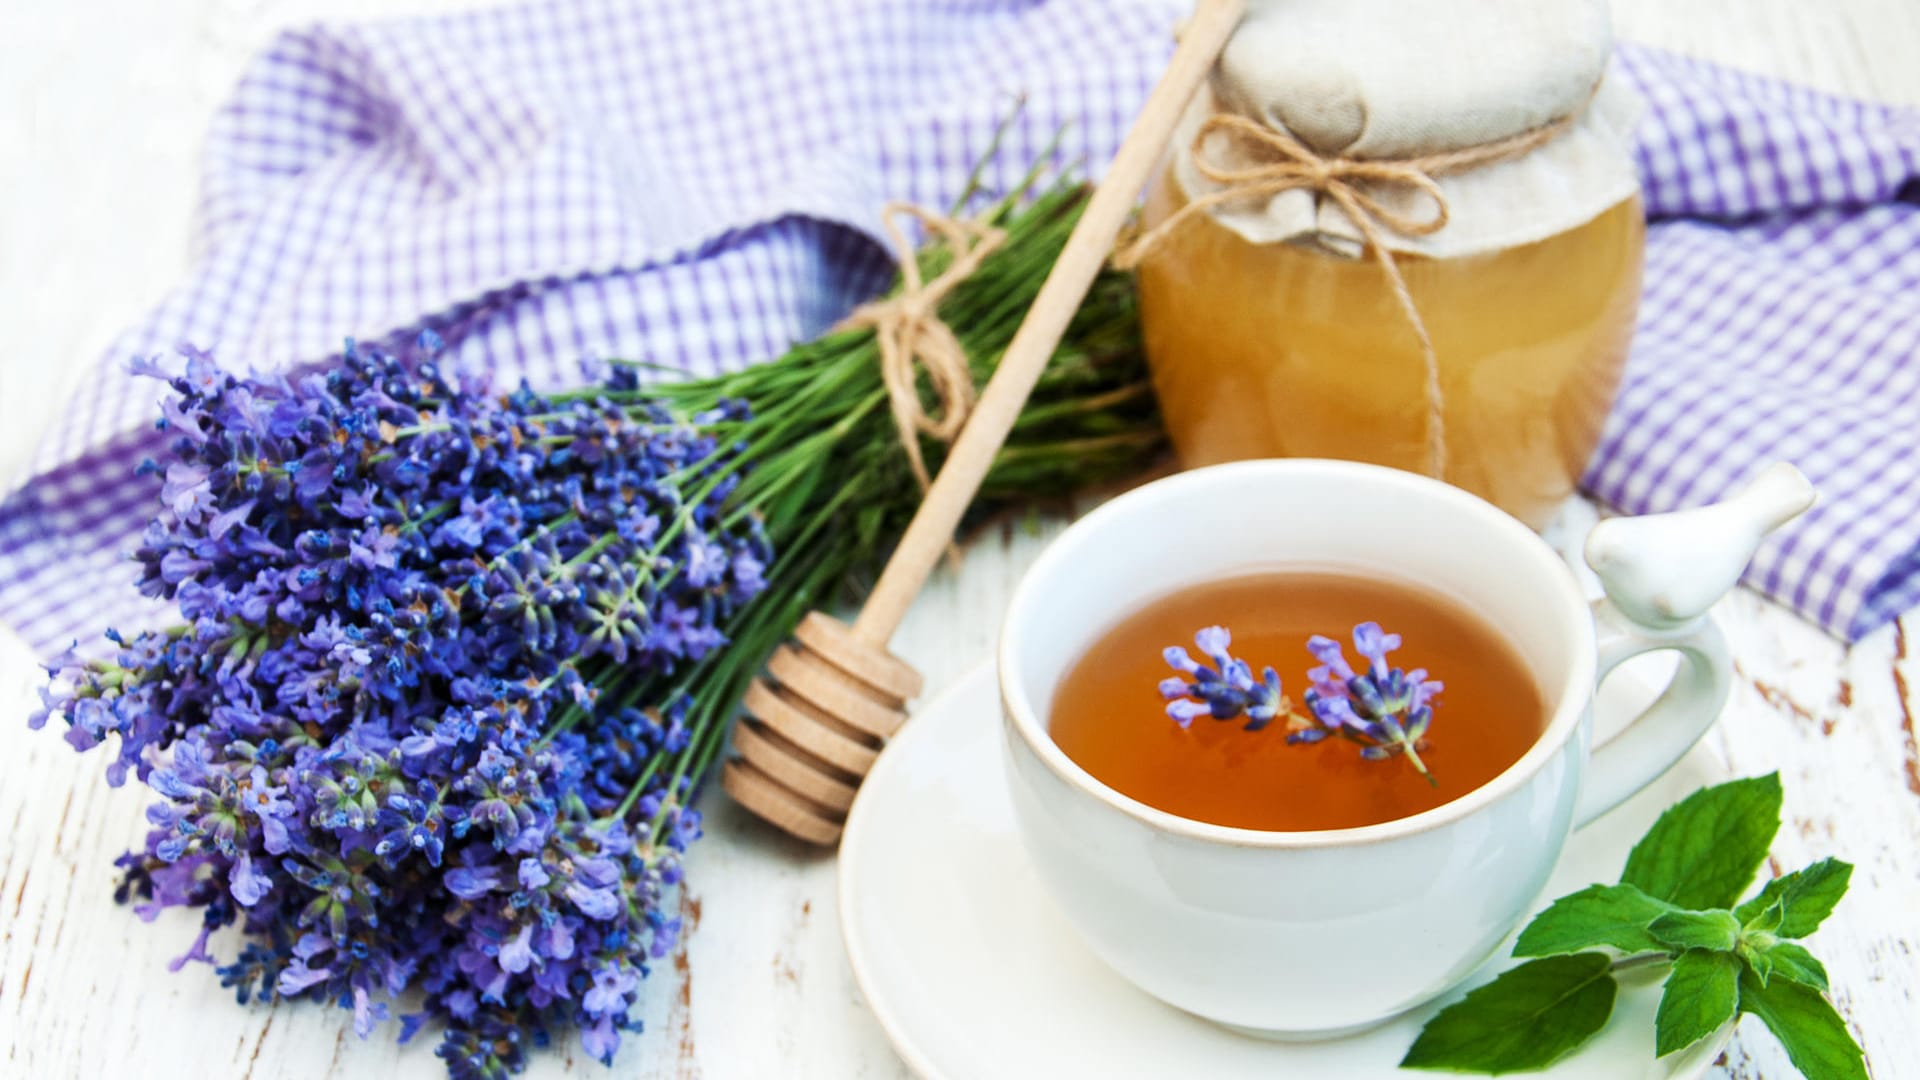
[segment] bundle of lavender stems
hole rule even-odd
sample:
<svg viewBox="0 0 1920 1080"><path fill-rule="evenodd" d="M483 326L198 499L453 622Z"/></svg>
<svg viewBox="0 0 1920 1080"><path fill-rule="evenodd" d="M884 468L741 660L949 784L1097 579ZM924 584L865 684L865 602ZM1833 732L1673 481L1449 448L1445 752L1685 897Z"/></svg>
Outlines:
<svg viewBox="0 0 1920 1080"><path fill-rule="evenodd" d="M198 909L202 924L177 964L211 962L242 1001L271 996L334 1002L350 1010L360 1036L391 1020L403 1042L431 1024L450 1075L496 1077L521 1070L531 1049L577 1033L588 1054L611 1063L650 964L675 948L681 857L702 829L693 805L748 683L805 612L846 599L883 560L920 498L891 416L871 329L839 331L737 374L658 383L644 364L614 364L581 390L552 394L494 388L472 373L443 370L431 332L399 348L354 348L305 375L241 377L190 351L182 371L139 365L169 385L161 422L173 437L167 461L142 465L160 475L161 502L137 553L140 590L170 603L167 622L58 659L35 726L59 716L76 749L106 748L110 784L132 775L156 792L145 846L122 857L119 895L148 920L173 907ZM1139 352L1131 283L1114 273L1097 282L988 476L975 513L1109 482L1141 470L1163 441ZM1085 190L1064 183L984 212L1008 237L942 304L979 381L988 377L1078 217ZM953 257L936 241L918 253L929 278ZM237 952L216 960L213 933L238 924Z"/></svg>

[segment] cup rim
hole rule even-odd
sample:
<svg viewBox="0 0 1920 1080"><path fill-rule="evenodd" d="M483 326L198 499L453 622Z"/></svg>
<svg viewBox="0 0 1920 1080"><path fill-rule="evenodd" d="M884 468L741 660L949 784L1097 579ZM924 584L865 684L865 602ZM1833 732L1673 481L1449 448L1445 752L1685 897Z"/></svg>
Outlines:
<svg viewBox="0 0 1920 1080"><path fill-rule="evenodd" d="M1474 494L1425 476L1381 466L1339 460L1294 458L1251 460L1201 467L1158 479L1114 498L1070 525L1025 572L1015 589L1002 624L996 656L997 682L1003 713L1033 755L1066 784L1149 827L1196 841L1248 848L1297 849L1355 846L1397 839L1455 824L1521 788L1553 759L1578 730L1591 702L1597 665L1589 603L1559 555L1527 526ZM1237 484L1271 485L1297 476L1325 474L1349 483L1394 487L1442 500L1546 569L1571 634L1572 661L1559 687L1547 688L1552 714L1543 732L1521 757L1489 781L1451 801L1405 818L1341 829L1274 831L1227 826L1181 817L1125 795L1087 772L1053 741L1032 706L1017 690L1024 677L1019 620L1031 605L1036 583L1070 563L1076 550L1100 535L1106 523L1131 507L1193 488Z"/></svg>

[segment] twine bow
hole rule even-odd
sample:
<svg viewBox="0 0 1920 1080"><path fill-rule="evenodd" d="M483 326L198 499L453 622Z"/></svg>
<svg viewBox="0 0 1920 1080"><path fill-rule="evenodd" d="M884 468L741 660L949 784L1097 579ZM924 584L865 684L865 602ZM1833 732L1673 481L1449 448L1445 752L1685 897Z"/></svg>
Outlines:
<svg viewBox="0 0 1920 1080"><path fill-rule="evenodd" d="M978 221L956 220L901 201L884 206L882 221L898 257L903 285L897 295L856 307L835 329L873 328L879 349L881 370L898 436L923 493L931 483L918 440L921 433L950 443L964 426L976 396L966 353L954 333L938 316L938 307L951 290L973 273L1005 239L1004 230ZM903 214L918 219L929 234L938 236L952 253L952 262L932 281L923 281L917 256L899 221ZM925 370L937 403L938 414L930 414L922 403L915 363Z"/></svg>
<svg viewBox="0 0 1920 1080"><path fill-rule="evenodd" d="M1221 189L1194 199L1126 246L1114 259L1122 269L1133 268L1165 238L1194 216L1230 202L1271 197L1294 189L1321 193L1333 201L1353 224L1376 259L1419 342L1425 367L1427 473L1437 478L1444 476L1446 460L1443 402L1437 358L1427 330L1395 260L1384 241L1384 233L1413 237L1430 235L1448 224L1450 210L1436 177L1522 156L1566 132L1584 110L1584 105L1563 118L1513 136L1460 150L1412 158L1373 160L1320 156L1290 135L1235 114L1213 115L1201 125L1190 150L1196 170ZM1418 218L1383 204L1373 193L1394 188L1424 197L1432 212ZM1252 164L1237 167L1218 164L1205 153L1211 135L1223 134Z"/></svg>

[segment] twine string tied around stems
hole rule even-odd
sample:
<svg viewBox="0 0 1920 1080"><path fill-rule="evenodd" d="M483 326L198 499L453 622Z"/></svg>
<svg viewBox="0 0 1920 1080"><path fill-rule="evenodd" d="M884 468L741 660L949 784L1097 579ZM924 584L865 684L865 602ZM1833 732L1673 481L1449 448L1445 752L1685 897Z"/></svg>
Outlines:
<svg viewBox="0 0 1920 1080"><path fill-rule="evenodd" d="M884 206L881 219L898 259L903 284L896 295L860 305L834 328L840 330L871 328L875 333L882 375L899 439L915 478L924 493L931 481L918 440L922 434L950 443L963 427L976 399L968 358L955 333L939 318L938 306L956 286L977 270L1005 240L1005 231L984 222L952 218L897 200ZM903 217L917 218L929 236L938 237L953 255L949 264L932 280L923 280L916 252L902 227ZM937 412L930 413L922 402L917 380L924 369L935 399Z"/></svg>

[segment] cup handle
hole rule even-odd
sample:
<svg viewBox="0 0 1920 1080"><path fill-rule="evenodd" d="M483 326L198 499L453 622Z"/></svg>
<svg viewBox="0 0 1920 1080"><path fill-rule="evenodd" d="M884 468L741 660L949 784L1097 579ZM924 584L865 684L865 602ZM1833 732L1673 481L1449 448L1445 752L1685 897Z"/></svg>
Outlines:
<svg viewBox="0 0 1920 1080"><path fill-rule="evenodd" d="M1669 685L1650 706L1594 747L1574 815L1576 829L1586 825L1648 785L1677 763L1716 721L1729 695L1731 684L1731 657L1725 638L1711 617L1703 617L1684 629L1666 630L1646 627L1629 620L1610 599L1601 599L1592 606L1598 641L1597 682L1603 682L1614 669L1631 658L1659 650L1676 650L1681 661Z"/></svg>
<svg viewBox="0 0 1920 1080"><path fill-rule="evenodd" d="M1666 648L1677 651L1683 660L1673 680L1654 704L1594 750L1574 817L1577 827L1586 824L1652 782L1674 765L1714 722L1730 694L1731 662L1724 636L1706 612L1732 588L1766 536L1808 509L1816 499L1813 487L1797 468L1781 461L1762 470L1739 491L1721 502L1677 512L1602 521L1588 535L1584 554L1607 595L1593 607L1598 653L1596 685L1620 664L1637 655Z"/></svg>

